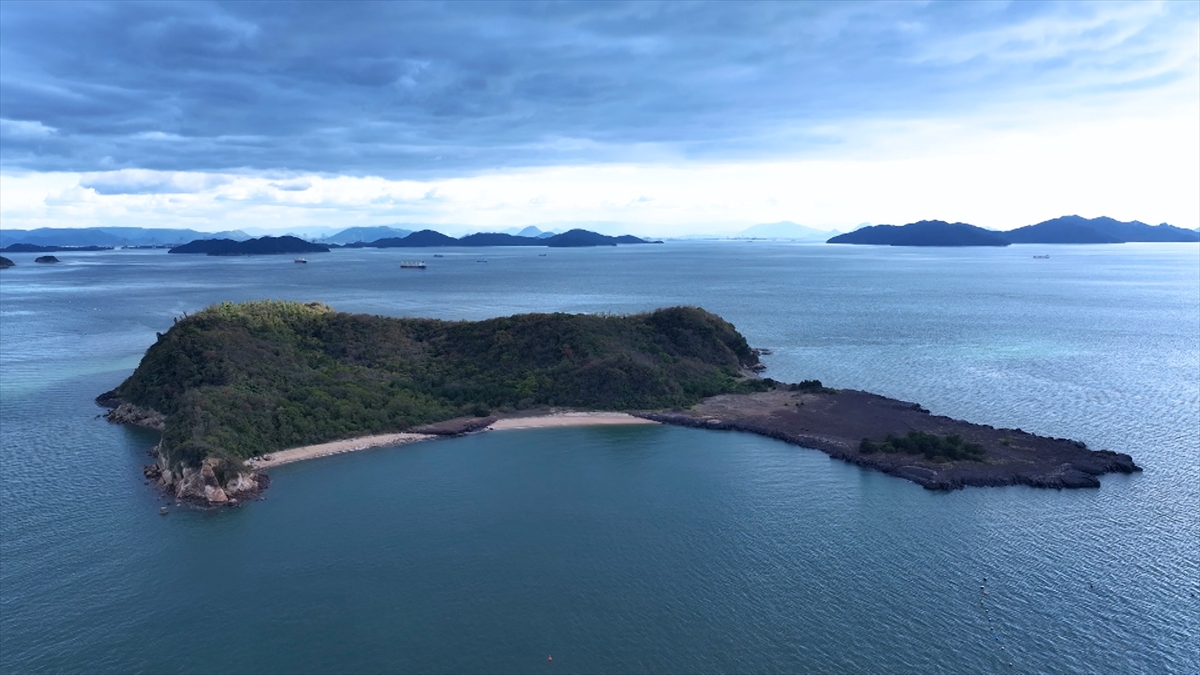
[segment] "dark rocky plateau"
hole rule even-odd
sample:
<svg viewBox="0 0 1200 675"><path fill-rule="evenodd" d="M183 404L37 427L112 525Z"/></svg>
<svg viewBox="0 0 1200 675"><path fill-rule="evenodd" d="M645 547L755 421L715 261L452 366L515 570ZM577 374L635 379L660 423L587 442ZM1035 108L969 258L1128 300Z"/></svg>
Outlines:
<svg viewBox="0 0 1200 675"><path fill-rule="evenodd" d="M1034 435L1018 429L1002 429L934 415L916 404L855 390L792 391L784 384L768 392L718 395L685 410L634 413L638 416L667 424L714 430L730 430L754 433L824 452L832 457L914 482L930 490L954 490L969 486L1024 485L1041 488L1071 488L1100 487L1098 476L1108 473L1133 473L1141 470L1129 455L1105 450L1091 450L1078 441ZM864 438L879 442L891 433L904 434L913 430L945 436L955 434L984 448L987 457L983 462L966 460L941 462L910 454L862 453L859 446Z"/></svg>
<svg viewBox="0 0 1200 675"><path fill-rule="evenodd" d="M59 259L52 255L38 256L34 261L36 263L42 263L44 264L51 263L49 264L62 262Z"/></svg>

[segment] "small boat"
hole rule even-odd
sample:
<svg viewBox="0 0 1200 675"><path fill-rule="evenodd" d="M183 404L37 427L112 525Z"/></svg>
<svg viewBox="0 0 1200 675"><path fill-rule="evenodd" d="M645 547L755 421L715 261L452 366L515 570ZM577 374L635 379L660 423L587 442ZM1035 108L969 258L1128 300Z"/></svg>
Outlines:
<svg viewBox="0 0 1200 675"><path fill-rule="evenodd" d="M434 254L433 258L442 258L445 256L442 254Z"/></svg>
<svg viewBox="0 0 1200 675"><path fill-rule="evenodd" d="M541 253L537 255L540 257L547 257L547 254L545 253Z"/></svg>
<svg viewBox="0 0 1200 675"><path fill-rule="evenodd" d="M162 515L167 515L169 509L165 506L161 506L159 510L159 514Z"/></svg>
<svg viewBox="0 0 1200 675"><path fill-rule="evenodd" d="M1034 255L1033 258L1036 259L1049 259L1051 255L1045 254L1047 255Z"/></svg>
<svg viewBox="0 0 1200 675"><path fill-rule="evenodd" d="M477 259L476 262L479 263L486 263L489 261L486 259Z"/></svg>
<svg viewBox="0 0 1200 675"><path fill-rule="evenodd" d="M305 258L301 257L296 259L295 258L294 263L301 264L307 264L308 261Z"/></svg>
<svg viewBox="0 0 1200 675"><path fill-rule="evenodd" d="M427 266L425 262L421 261L403 261L400 263L400 267L406 269L426 269Z"/></svg>

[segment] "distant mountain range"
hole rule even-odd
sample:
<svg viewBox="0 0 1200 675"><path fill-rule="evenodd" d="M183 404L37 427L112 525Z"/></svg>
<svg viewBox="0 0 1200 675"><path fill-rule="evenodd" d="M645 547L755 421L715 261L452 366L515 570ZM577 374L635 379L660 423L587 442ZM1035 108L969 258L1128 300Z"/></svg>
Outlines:
<svg viewBox="0 0 1200 675"><path fill-rule="evenodd" d="M237 230L224 232L209 233L186 229L165 229L130 227L100 227L96 228L41 228L30 230L16 230L0 229L0 247L7 247L18 243L52 247L112 246L154 246L175 245L197 239L227 238L239 241L249 239L250 235Z"/></svg>
<svg viewBox="0 0 1200 675"><path fill-rule="evenodd" d="M738 233L734 238L741 239L777 239L807 242L824 242L834 235L840 234L837 230L819 230L788 221L783 221L774 223L765 223L752 226Z"/></svg>
<svg viewBox="0 0 1200 675"><path fill-rule="evenodd" d="M746 239L910 246L1002 246L1010 243L1057 244L1147 242L1200 242L1200 232L1163 224L1154 226L1138 221L1124 222L1105 217L1089 219L1073 215L1053 219L1005 232L986 229L967 224L930 220L899 226L889 225L867 226L846 234L819 230L788 221L754 225L732 236L736 239ZM320 238L316 242L334 246L420 247L425 246L590 246L645 242L635 236L614 237L579 228L560 233L531 226L509 228L502 232L486 232L455 238L424 227L418 233L396 226L351 227ZM245 241L253 237L241 230L209 233L186 229L164 229L129 227L99 227L95 228L41 228L30 230L0 230L0 249L9 252L49 252L61 250L84 250L88 247L177 247L186 242L221 239ZM612 232L615 224L601 223ZM588 233L589 237L573 233Z"/></svg>
<svg viewBox="0 0 1200 675"><path fill-rule="evenodd" d="M322 243L337 244L345 244L374 241L385 238L397 238L404 237L412 233L412 230L396 228L389 226L374 226L370 227L354 227L343 230L337 233L320 239Z"/></svg>
<svg viewBox="0 0 1200 675"><path fill-rule="evenodd" d="M870 226L829 239L827 243L902 246L1006 246L1010 244L1069 244L1159 242L1200 242L1200 232L1172 226L1165 223L1155 226L1137 221L1124 222L1105 217L1090 219L1071 215L1008 231L989 230L965 223L948 223L944 221L928 220L900 226L888 225Z"/></svg>

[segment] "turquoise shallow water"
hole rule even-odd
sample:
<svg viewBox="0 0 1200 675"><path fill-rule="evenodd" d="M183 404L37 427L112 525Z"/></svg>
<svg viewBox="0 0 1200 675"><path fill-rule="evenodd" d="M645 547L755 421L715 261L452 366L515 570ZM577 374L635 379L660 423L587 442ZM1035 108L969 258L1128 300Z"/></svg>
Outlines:
<svg viewBox="0 0 1200 675"><path fill-rule="evenodd" d="M1188 672L1200 671L1200 452L1200 248L1184 245L1049 247L1051 260L1033 260L1034 247L930 251L747 243L692 243L586 251L529 251L449 252L424 272L400 271L395 251L338 251L299 266L281 258L222 260L137 252L62 255L66 264L46 268L14 255L19 267L0 272L0 670L7 672ZM973 489L943 495L831 460L823 454L748 435L657 427L512 431L346 455L278 468L267 500L235 511L157 513L158 498L137 471L155 435L98 421L91 398L121 381L172 317L217 301L266 297L323 301L347 311L475 319L523 311L629 312L672 304L697 304L729 318L755 346L772 347L767 374L784 381L810 378L921 402L937 413L1072 438L1135 455L1145 474L1105 477L1100 490Z"/></svg>

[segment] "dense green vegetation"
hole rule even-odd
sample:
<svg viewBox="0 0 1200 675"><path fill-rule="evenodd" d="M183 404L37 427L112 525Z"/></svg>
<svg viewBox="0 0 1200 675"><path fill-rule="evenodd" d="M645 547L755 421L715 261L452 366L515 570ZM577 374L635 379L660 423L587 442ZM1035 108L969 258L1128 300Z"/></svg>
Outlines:
<svg viewBox="0 0 1200 675"><path fill-rule="evenodd" d="M877 442L864 438L860 445L860 451L866 455L876 452L891 453L920 454L931 460L962 460L983 461L986 455L983 448L978 444L966 442L958 435L940 436L924 432L911 431L905 436L889 434L883 442Z"/></svg>
<svg viewBox="0 0 1200 675"><path fill-rule="evenodd" d="M798 383L788 385L789 391L798 391L812 393L836 393L836 389L826 387L818 380L804 380Z"/></svg>
<svg viewBox="0 0 1200 675"><path fill-rule="evenodd" d="M319 304L266 301L214 306L179 321L149 349L135 373L115 391L122 400L159 411L168 417L161 447L171 462L195 465L204 457L245 458L284 448L370 433L401 430L415 425L503 409L556 406L606 410L648 409L691 405L703 397L721 393L766 390L767 382L743 377L741 371L758 359L732 325L698 308L671 308L633 316L527 314L476 322L400 319L339 313Z"/></svg>

